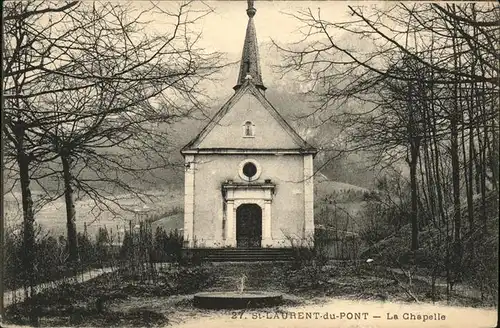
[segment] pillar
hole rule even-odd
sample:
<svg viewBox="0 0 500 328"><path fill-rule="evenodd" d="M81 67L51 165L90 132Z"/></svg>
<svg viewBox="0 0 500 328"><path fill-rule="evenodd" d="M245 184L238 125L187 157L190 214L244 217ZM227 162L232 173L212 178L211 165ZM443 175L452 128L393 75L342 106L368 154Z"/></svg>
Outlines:
<svg viewBox="0 0 500 328"><path fill-rule="evenodd" d="M226 212L227 210L226 217L226 231L225 235L226 237L225 242L225 246L236 247L236 232L235 215L234 200L229 200L227 201Z"/></svg>
<svg viewBox="0 0 500 328"><path fill-rule="evenodd" d="M308 238L314 236L314 193L313 174L314 176L313 167L313 155L305 155L304 158L304 238Z"/></svg>
<svg viewBox="0 0 500 328"><path fill-rule="evenodd" d="M264 206L262 220L262 247L267 247L267 245L272 245L272 237L271 206L271 200L265 200L264 202Z"/></svg>
<svg viewBox="0 0 500 328"><path fill-rule="evenodd" d="M184 209L184 240L185 246L190 248L194 246L194 211L195 173L195 164L193 155L186 155L185 158L185 182Z"/></svg>

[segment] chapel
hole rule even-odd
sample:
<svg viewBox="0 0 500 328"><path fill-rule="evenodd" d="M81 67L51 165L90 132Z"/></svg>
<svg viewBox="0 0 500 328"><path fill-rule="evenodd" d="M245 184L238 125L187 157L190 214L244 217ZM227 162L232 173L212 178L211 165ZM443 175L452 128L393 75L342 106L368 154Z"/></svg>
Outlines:
<svg viewBox="0 0 500 328"><path fill-rule="evenodd" d="M314 233L314 214L313 159L318 151L306 142L287 122L266 98L266 91L261 72L257 38L254 22L256 11L252 1L248 1L248 21L238 77L233 94L195 138L182 148L181 152L185 160L184 240L186 248L290 248L293 241L311 241Z"/></svg>

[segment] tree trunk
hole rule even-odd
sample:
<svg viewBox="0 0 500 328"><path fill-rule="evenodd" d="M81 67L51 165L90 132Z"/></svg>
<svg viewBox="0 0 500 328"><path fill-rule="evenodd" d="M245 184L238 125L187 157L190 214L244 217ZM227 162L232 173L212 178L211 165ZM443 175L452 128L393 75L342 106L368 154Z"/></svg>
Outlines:
<svg viewBox="0 0 500 328"><path fill-rule="evenodd" d="M420 114L423 93L422 86L416 83L416 85L408 84L407 95L407 108L408 112L407 133L409 141L409 157L407 160L410 171L411 206L411 215L410 219L411 223L411 250L415 251L419 248L418 237L419 230L418 221L418 194L417 171L421 132L419 128L421 125L422 118ZM417 79L419 80L420 76L418 75Z"/></svg>
<svg viewBox="0 0 500 328"><path fill-rule="evenodd" d="M30 175L29 170L30 158L24 149L25 129L23 123L17 123L14 129L14 133L17 141L17 162L19 169L19 175L22 199L23 217L23 257L22 261L23 265L24 278L25 287L33 286L34 281L34 244L35 240L34 229L34 216L33 201L30 186Z"/></svg>
<svg viewBox="0 0 500 328"><path fill-rule="evenodd" d="M471 237L474 232L474 219L473 198L474 190L473 183L474 169L473 165L474 149L474 133L473 122L475 121L474 108L476 96L476 83L470 83L470 90L468 94L466 103L467 107L468 129L468 159L466 159L466 140L462 140L464 152L464 178L466 190L467 204L467 209L469 228L468 230ZM473 253L474 251L474 238L470 238L469 241L468 252ZM470 68L471 74L475 74L476 68L477 60L472 60ZM462 134L463 136L466 129L464 119L465 112L462 110L462 123L463 125ZM473 31L474 35L477 36L476 28L474 26ZM474 5L471 6L474 13Z"/></svg>
<svg viewBox="0 0 500 328"><path fill-rule="evenodd" d="M430 142L425 142L423 149L424 162L426 177L426 186L428 190L428 194L430 211L432 223L436 226L436 215L437 217L436 208L436 204L434 188L435 188L433 180L433 173L429 151L430 146L431 148ZM424 137L427 141L430 138Z"/></svg>
<svg viewBox="0 0 500 328"><path fill-rule="evenodd" d="M481 133L478 125L476 124L477 125L472 125L473 128L476 127L477 131L476 133L478 145L477 148L477 152L476 149L475 140L473 140L472 147L474 170L471 170L471 172L474 171L474 182L475 182L474 186L475 186L474 190L476 194L480 194L480 173L481 171L479 163L480 161L479 156L480 142L481 144L480 133Z"/></svg>
<svg viewBox="0 0 500 328"><path fill-rule="evenodd" d="M425 203L425 207L422 205L421 209L422 208L426 209L425 217L424 215L422 218L422 223L420 227L420 229L421 229L429 224L429 220L428 215L429 211L431 208L429 196L427 193L426 186L428 185L428 181L426 179L427 176L425 171L424 164L424 158L423 160L421 155L418 159L419 161L419 168L421 179L421 189L422 193ZM423 147L426 147L425 143Z"/></svg>
<svg viewBox="0 0 500 328"><path fill-rule="evenodd" d="M23 262L25 278L25 287L30 287L34 285L34 267L35 249L34 218L33 201L30 186L29 163L29 156L23 151L18 154L17 162L18 161L20 181L22 199L23 217Z"/></svg>
<svg viewBox="0 0 500 328"><path fill-rule="evenodd" d="M486 146L484 142L480 150L481 154L480 156L481 162L481 181L480 179L481 187L481 216L483 227L483 233L485 234L488 232L487 221L488 216L486 206L486 198L487 190L486 183L487 169ZM487 131L487 124L485 121L483 132L486 137Z"/></svg>
<svg viewBox="0 0 500 328"><path fill-rule="evenodd" d="M462 101L461 97L460 79L456 78L453 85L453 92L454 100L450 115L450 150L452 173L453 205L454 240L453 241L454 250L453 254L454 258L454 273L459 273L460 269L459 268L461 260L462 245L461 244L461 211L460 188L460 170L459 151L458 126L460 114L459 107L459 100ZM456 37L456 25L453 31L453 40L454 66L455 72L462 68L458 60L458 47ZM453 5L453 12L455 12L455 6Z"/></svg>
<svg viewBox="0 0 500 328"><path fill-rule="evenodd" d="M480 132L478 133L479 141L479 163L481 172L480 179L481 208L480 214L482 223L483 233L484 237L488 231L487 222L486 197L487 189L486 185L487 167L487 140L488 128L489 120L486 119L487 115L486 105L487 101L486 95L487 91L485 83L481 83L481 106L477 106L480 108L481 122L483 126L482 137ZM480 66L481 74L485 75L484 67ZM478 121L478 130L480 131L480 124Z"/></svg>
<svg viewBox="0 0 500 328"><path fill-rule="evenodd" d="M73 190L71 185L72 181L71 168L71 159L67 154L62 154L61 156L63 171L63 176L65 191L65 199L67 222L68 250L69 257L68 259L71 263L75 264L79 261L78 250L78 245L76 225L76 212L75 208Z"/></svg>
<svg viewBox="0 0 500 328"><path fill-rule="evenodd" d="M434 104L431 102L432 111L431 109L432 117L432 122L431 126L432 130L432 136L433 146L431 149L431 155L433 155L434 162L435 184L437 196L437 202L439 215L441 224L445 224L447 221L447 216L443 204L443 184L441 176L441 159L439 151L439 141L437 137L437 124L436 112L434 108Z"/></svg>
<svg viewBox="0 0 500 328"><path fill-rule="evenodd" d="M453 212L454 234L454 263L456 272L458 272L461 259L462 246L461 243L461 211L460 188L460 174L459 151L458 139L457 124L456 118L452 118L450 121L451 129L451 157L452 175L453 197ZM453 116L456 116L454 112Z"/></svg>
<svg viewBox="0 0 500 328"><path fill-rule="evenodd" d="M473 163L475 155L474 154L474 131L472 121L473 123L473 109L474 101L473 103L474 92L471 96L469 107L469 150L469 156L467 165L468 169L467 171L468 175L466 179L468 181L467 190L467 208L469 216L469 230L472 232L474 229L474 213L473 209L474 179L474 170Z"/></svg>
<svg viewBox="0 0 500 328"><path fill-rule="evenodd" d="M499 152L498 131L499 133L498 124L498 116L496 116L491 120L492 140L491 139L492 147L491 160L490 162L492 174L492 181L494 190L498 193L499 187ZM492 108L492 112L496 111L498 107L498 103L496 100Z"/></svg>
<svg viewBox="0 0 500 328"><path fill-rule="evenodd" d="M17 147L17 162L19 169L19 175L22 199L23 217L23 238L22 247L23 251L22 256L22 266L23 284L27 294L29 289L31 300L35 295L35 279L36 275L35 270L35 248L34 211L33 200L30 185L30 174L29 167L31 160L30 155L26 153L24 146L25 134L26 130L23 122L17 122L13 130L16 139ZM29 307L28 314L31 324L37 326L38 324L38 316L36 312L36 304L29 302Z"/></svg>
<svg viewBox="0 0 500 328"><path fill-rule="evenodd" d="M411 158L409 162L410 170L410 177L411 199L411 237L411 250L414 251L419 248L418 237L418 190L417 177L418 149L418 141L413 141L411 147Z"/></svg>

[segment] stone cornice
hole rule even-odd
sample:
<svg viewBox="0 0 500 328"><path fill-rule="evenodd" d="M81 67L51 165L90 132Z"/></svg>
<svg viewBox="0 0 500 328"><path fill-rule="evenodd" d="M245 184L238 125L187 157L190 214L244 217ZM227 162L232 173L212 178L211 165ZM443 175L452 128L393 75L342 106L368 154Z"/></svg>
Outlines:
<svg viewBox="0 0 500 328"><path fill-rule="evenodd" d="M276 155L286 155L303 154L301 155L310 154L315 155L318 151L315 149L259 149L237 148L205 148L201 149L185 149L180 152L184 155L192 154L190 155L201 154L223 154L230 155L234 154L257 155L263 154Z"/></svg>

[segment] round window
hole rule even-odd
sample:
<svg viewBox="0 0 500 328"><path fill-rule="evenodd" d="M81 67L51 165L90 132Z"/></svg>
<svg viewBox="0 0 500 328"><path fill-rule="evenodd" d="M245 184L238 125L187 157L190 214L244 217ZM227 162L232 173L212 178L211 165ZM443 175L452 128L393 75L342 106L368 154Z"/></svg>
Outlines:
<svg viewBox="0 0 500 328"><path fill-rule="evenodd" d="M257 173L257 168L254 163L250 162L247 162L243 167L243 173L246 177L251 178Z"/></svg>
<svg viewBox="0 0 500 328"><path fill-rule="evenodd" d="M253 159L246 159L239 163L239 169L238 173L241 179L248 182L254 181L258 180L261 174L261 167L259 163L255 160Z"/></svg>

